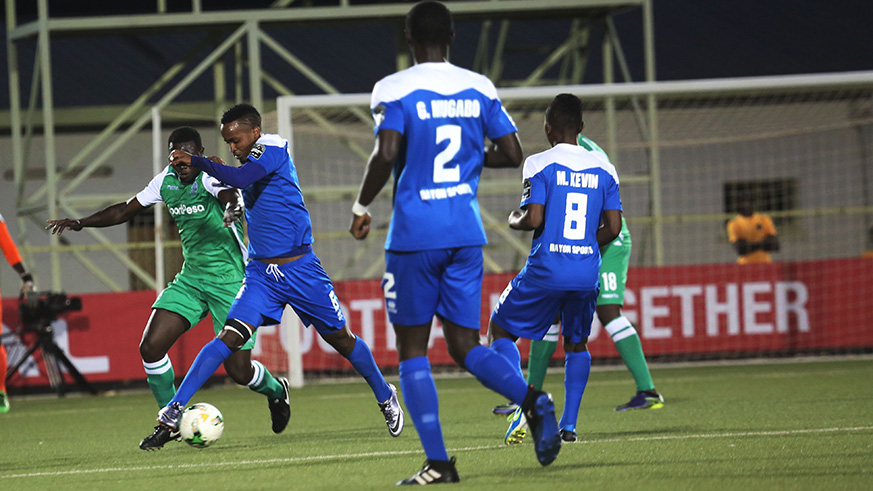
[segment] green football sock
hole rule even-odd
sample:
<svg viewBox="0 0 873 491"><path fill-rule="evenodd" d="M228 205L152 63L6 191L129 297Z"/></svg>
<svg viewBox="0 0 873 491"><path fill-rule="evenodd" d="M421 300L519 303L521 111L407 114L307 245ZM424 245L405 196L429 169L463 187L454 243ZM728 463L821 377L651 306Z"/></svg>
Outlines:
<svg viewBox="0 0 873 491"><path fill-rule="evenodd" d="M142 362L147 376L147 381L158 404L162 408L168 404L175 395L176 389L174 384L175 378L173 366L167 354L162 359L156 362Z"/></svg>
<svg viewBox="0 0 873 491"><path fill-rule="evenodd" d="M249 388L254 391L264 395L269 398L280 398L284 397L284 390L282 385L260 362L253 360L252 363L255 373L252 379L248 384Z"/></svg>
<svg viewBox="0 0 873 491"><path fill-rule="evenodd" d="M537 390L542 390L544 380L550 360L556 349L557 345L557 341L549 341L544 340L540 341L531 341L530 353L528 363L528 373L527 382Z"/></svg>
<svg viewBox="0 0 873 491"><path fill-rule="evenodd" d="M635 380L637 391L653 390L654 386L642 348L640 339L635 329L626 317L620 316L607 324L605 328L614 341L616 349Z"/></svg>

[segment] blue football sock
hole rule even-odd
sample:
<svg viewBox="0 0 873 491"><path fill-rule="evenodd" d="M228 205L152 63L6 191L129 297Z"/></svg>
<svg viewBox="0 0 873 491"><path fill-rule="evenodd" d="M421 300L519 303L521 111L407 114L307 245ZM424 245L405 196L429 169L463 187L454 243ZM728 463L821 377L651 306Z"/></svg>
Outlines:
<svg viewBox="0 0 873 491"><path fill-rule="evenodd" d="M408 413L411 417L427 457L430 460L448 461L449 457L444 443L439 416L438 397L435 384L430 369L430 365L427 357L418 357L402 361L399 365L399 375L402 394Z"/></svg>
<svg viewBox="0 0 873 491"><path fill-rule="evenodd" d="M526 396L528 389L525 379L521 376L518 361L514 366L509 360L497 352L478 344L467 355L464 362L466 369L471 373L486 387L502 395L515 403L520 405Z"/></svg>
<svg viewBox="0 0 873 491"><path fill-rule="evenodd" d="M521 359L519 350L515 342L508 338L500 338L491 343L491 349L497 352L507 359L517 370L518 375L523 378L523 374L521 368Z"/></svg>
<svg viewBox="0 0 873 491"><path fill-rule="evenodd" d="M196 392L215 372L218 368L233 352L224 342L217 338L215 338L203 347L195 359L170 403L179 402L183 407L187 404Z"/></svg>
<svg viewBox="0 0 873 491"><path fill-rule="evenodd" d="M391 391L380 370L375 361L371 351L366 343L360 338L356 336L356 343L354 348L350 354L346 357L359 374L365 379L371 388L378 402L385 402L391 395Z"/></svg>
<svg viewBox="0 0 873 491"><path fill-rule="evenodd" d="M564 428L568 426L575 428L577 423L578 415L582 397L588 381L591 367L591 356L589 351L577 352L566 353L565 360L565 403L563 412L560 423L560 427Z"/></svg>

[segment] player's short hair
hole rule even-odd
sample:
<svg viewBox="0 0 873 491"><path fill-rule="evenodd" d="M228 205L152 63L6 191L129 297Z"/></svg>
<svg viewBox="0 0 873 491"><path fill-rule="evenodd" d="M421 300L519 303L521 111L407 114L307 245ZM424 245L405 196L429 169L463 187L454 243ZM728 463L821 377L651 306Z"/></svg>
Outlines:
<svg viewBox="0 0 873 491"><path fill-rule="evenodd" d="M195 128L188 126L185 126L174 129L168 137L168 145L172 145L173 143L194 142L197 149L201 149L203 148L201 136Z"/></svg>
<svg viewBox="0 0 873 491"><path fill-rule="evenodd" d="M242 103L234 106L223 113L221 120L222 125L236 121L247 125L253 128L260 127L261 125L261 116L257 109L249 104Z"/></svg>
<svg viewBox="0 0 873 491"><path fill-rule="evenodd" d="M452 17L451 13L447 7L438 1L425 1L415 5L407 14L405 24L411 38L421 44L438 45L443 46L451 43L454 32Z"/></svg>
<svg viewBox="0 0 873 491"><path fill-rule="evenodd" d="M546 111L546 121L554 127L570 130L576 130L581 127L583 121L582 112L582 103L580 99L573 94L563 93L556 96L549 105Z"/></svg>

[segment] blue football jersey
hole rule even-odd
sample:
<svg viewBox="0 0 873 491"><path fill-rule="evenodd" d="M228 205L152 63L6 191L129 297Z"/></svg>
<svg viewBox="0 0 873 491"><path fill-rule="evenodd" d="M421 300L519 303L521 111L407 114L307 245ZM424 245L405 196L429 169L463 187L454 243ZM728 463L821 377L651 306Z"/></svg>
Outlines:
<svg viewBox="0 0 873 491"><path fill-rule="evenodd" d="M403 134L403 143L394 167L394 207L385 246L387 250L410 251L483 245L487 242L480 215L477 197L479 179L484 163L484 137L493 140L517 131L515 124L504 109L493 84L484 76L445 62L435 63L422 63L384 78L375 85L371 100L375 132L384 129L395 130Z"/></svg>
<svg viewBox="0 0 873 491"><path fill-rule="evenodd" d="M260 165L266 169L267 175L243 189L246 221L248 225L249 247L249 257L254 258L286 257L295 253L303 246L311 244L313 240L309 213L305 206L295 167L291 159L288 142L279 136L272 134L263 134L254 145L247 160L244 165Z"/></svg>
<svg viewBox="0 0 873 491"><path fill-rule="evenodd" d="M597 287L601 259L596 236L603 210L622 210L619 192L619 180L614 166L604 159L580 146L561 143L550 149L527 158L523 168L524 188L521 206L536 203L544 205L544 223L534 234L531 251L521 275L544 287L558 289L588 290Z"/></svg>

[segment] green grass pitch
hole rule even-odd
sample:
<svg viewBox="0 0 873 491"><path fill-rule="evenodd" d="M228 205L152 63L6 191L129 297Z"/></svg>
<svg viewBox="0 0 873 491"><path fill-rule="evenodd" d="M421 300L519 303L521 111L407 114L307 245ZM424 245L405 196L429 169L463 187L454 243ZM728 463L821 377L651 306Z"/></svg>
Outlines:
<svg viewBox="0 0 873 491"><path fill-rule="evenodd" d="M565 444L557 460L545 469L537 464L531 442L510 448L501 444L506 421L489 413L503 398L483 388L470 376L438 378L443 429L450 454L457 457L462 489L873 489L873 358L853 358L746 364L657 366L651 372L666 401L664 409L617 413L613 409L633 395L633 384L627 371L594 369L583 400L579 423L580 443ZM219 387L200 391L191 402L208 401L223 411L226 426L223 437L214 447L198 450L173 441L161 451L143 452L136 445L152 428L157 408L149 392L134 391L112 396L89 396L13 398L11 412L0 415L0 490L201 489L388 489L420 468L424 458L411 420L399 438L390 438L369 388L362 382L314 384L292 393L292 420L284 434L272 435L265 398L245 389ZM556 370L547 377L546 389L554 394L558 412L563 404L562 375Z"/></svg>

